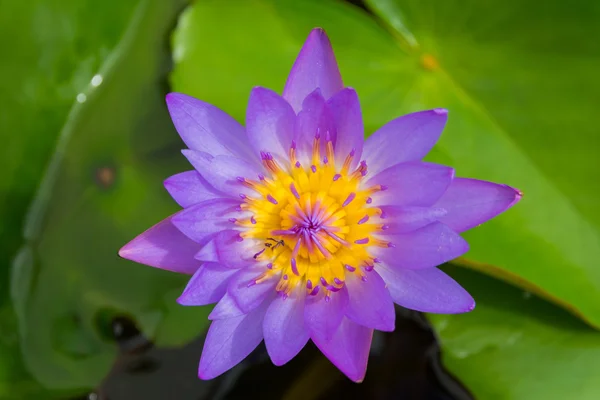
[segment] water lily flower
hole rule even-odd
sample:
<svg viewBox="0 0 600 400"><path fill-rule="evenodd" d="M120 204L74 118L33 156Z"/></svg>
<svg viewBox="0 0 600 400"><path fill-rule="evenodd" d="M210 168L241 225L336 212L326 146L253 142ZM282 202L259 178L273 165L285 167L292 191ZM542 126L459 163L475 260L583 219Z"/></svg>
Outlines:
<svg viewBox="0 0 600 400"><path fill-rule="evenodd" d="M474 309L474 300L459 284L436 267L467 252L468 244L459 234L505 211L520 199L521 193L510 186L454 176L454 168L422 161L439 138L449 114L444 108L412 113L390 121L365 140L359 99L354 89L344 86L329 40L322 29L312 30L290 72L282 96L264 87L255 87L250 93L245 128L220 109L185 94L169 93L166 100L173 123L188 148L182 152L195 169L167 178L165 188L183 209L147 230L120 250L121 257L158 268L193 275L178 302L183 305L197 306L215 303L199 366L199 377L211 380L239 363L263 341L273 364L283 365L297 355L310 339L349 379L360 382L365 375L373 330L392 331L395 326L394 303L418 311L434 313L462 313Z"/></svg>

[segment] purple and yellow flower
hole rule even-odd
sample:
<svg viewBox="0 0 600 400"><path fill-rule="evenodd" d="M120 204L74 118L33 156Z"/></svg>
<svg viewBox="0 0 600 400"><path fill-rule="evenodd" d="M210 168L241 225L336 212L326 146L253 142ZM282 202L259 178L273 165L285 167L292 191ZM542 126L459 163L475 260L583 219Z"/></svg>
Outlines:
<svg viewBox="0 0 600 400"><path fill-rule="evenodd" d="M365 374L373 330L392 331L395 326L394 304L429 313L462 313L474 309L474 300L458 283L435 267L467 252L468 244L459 234L505 211L519 200L522 193L508 186L484 181L454 177L454 168L422 161L438 139L449 116L444 108L418 112L393 119L365 140L358 93L343 84L329 40L322 29L312 30L291 70L282 95L258 86L250 94L245 128L220 109L192 97L174 92L167 96L167 103L174 125L189 149L182 151L195 169L167 178L165 188L183 209L159 223L120 249L121 257L159 268L193 275L178 302L183 305L197 306L217 303L209 317L211 322L200 361L199 376L204 379L215 378L241 361L263 340L274 365L285 365L311 340L327 358L353 381L361 381Z"/></svg>

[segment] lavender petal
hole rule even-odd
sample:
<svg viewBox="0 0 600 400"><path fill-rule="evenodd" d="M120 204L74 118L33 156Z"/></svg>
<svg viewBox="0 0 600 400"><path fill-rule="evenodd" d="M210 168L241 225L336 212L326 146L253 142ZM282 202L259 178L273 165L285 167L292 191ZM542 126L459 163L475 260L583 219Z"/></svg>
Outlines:
<svg viewBox="0 0 600 400"><path fill-rule="evenodd" d="M389 122L372 134L366 141L364 148L364 157L370 162L369 167L373 172L377 173L398 163L421 160L432 148L439 138L447 121L447 110L441 109L430 110L412 113L395 119Z"/></svg>
<svg viewBox="0 0 600 400"><path fill-rule="evenodd" d="M465 178L455 178L448 189L444 194L437 202L434 206L441 207L447 210L447 215L439 219L457 232L463 232L485 222L510 208L521 199L522 193L518 190L509 186L485 181Z"/></svg>
<svg viewBox="0 0 600 400"><path fill-rule="evenodd" d="M434 267L451 260L462 255L468 251L469 247L467 242L449 227L439 222L435 222L417 230L403 234L381 236L386 240L391 241L394 247L380 248L373 248L372 254L385 263L392 269L422 269Z"/></svg>
<svg viewBox="0 0 600 400"><path fill-rule="evenodd" d="M349 299L348 307L346 311L346 316L354 322L369 328L372 328L383 331L393 331L395 328L395 312L393 302L387 289L384 281L374 270L367 274L367 281L361 280L357 275L352 273L346 274L346 286L348 287Z"/></svg>
<svg viewBox="0 0 600 400"><path fill-rule="evenodd" d="M174 200L182 207L189 207L200 202L220 197L224 197L224 195L209 184L196 170L188 171L177 174L170 177L164 181L164 186Z"/></svg>
<svg viewBox="0 0 600 400"><path fill-rule="evenodd" d="M373 201L380 205L417 206L431 206L442 196L449 186L454 176L454 169L441 165L416 161L398 164L388 168L374 176L366 183L366 186L377 185L385 185L388 189L372 194Z"/></svg>
<svg viewBox="0 0 600 400"><path fill-rule="evenodd" d="M192 256L198 251L199 245L191 240L173 225L172 220L178 214L176 214L155 225L135 238L119 250L119 256L132 261L167 270L187 274L194 274L202 263L197 260Z"/></svg>
<svg viewBox="0 0 600 400"><path fill-rule="evenodd" d="M263 152L269 152L279 157L279 159L287 159L288 151L292 142L294 129L295 117L295 113L291 106L281 97L276 93L268 89L260 87L255 87L251 92L246 115L246 125L248 138L257 155Z"/></svg>
<svg viewBox="0 0 600 400"><path fill-rule="evenodd" d="M198 373L200 378L206 380L215 378L228 370L240 362L252 352L263 339L262 326L264 316L269 302L265 302L248 314L230 318L214 320L211 324L206 337L200 361Z"/></svg>
<svg viewBox="0 0 600 400"><path fill-rule="evenodd" d="M234 119L219 108L187 95L179 93L169 93L166 98L167 106L176 129L188 147L193 150L205 152L214 155L231 155L249 159L258 164L258 157L253 153L243 127Z"/></svg>
<svg viewBox="0 0 600 400"><path fill-rule="evenodd" d="M386 283L389 292L394 302L403 307L423 312L442 314L451 314L468 312L474 309L475 302L469 293L448 275L436 268L429 268L420 270L394 269L384 265L378 265L377 270Z"/></svg>
<svg viewBox="0 0 600 400"><path fill-rule="evenodd" d="M315 344L328 359L349 378L356 382L362 382L366 373L367 363L372 339L373 329L362 326L351 321L345 317L341 322L333 337L328 340L321 336L311 335L311 338Z"/></svg>
<svg viewBox="0 0 600 400"><path fill-rule="evenodd" d="M236 215L237 211L235 209L239 203L232 199L215 199L213 200L208 200L185 209L181 211L172 218L173 225L191 239L198 243L204 244L220 231L231 228L231 224L227 219L232 215Z"/></svg>
<svg viewBox="0 0 600 400"><path fill-rule="evenodd" d="M353 88L344 88L328 100L328 104L334 119L337 131L337 136L334 144L336 165L339 169L343 165L346 158L352 151L354 154L350 168L353 169L359 163L363 151L364 135L364 129L361 109L357 93Z"/></svg>
<svg viewBox="0 0 600 400"><path fill-rule="evenodd" d="M263 329L265 344L269 355L273 363L278 366L282 365L286 363L296 356L309 340L309 334L304 322L304 303L305 291L303 287L298 287L291 295L284 299L282 296L278 296L273 300L266 313L263 324Z"/></svg>
<svg viewBox="0 0 600 400"><path fill-rule="evenodd" d="M320 28L317 28L312 30L302 48L293 66L289 75L283 92L283 96L292 106L295 111L299 112L302 106L302 102L308 94L319 87L325 99L327 99L343 88L343 84L342 80L331 44L324 30Z"/></svg>
<svg viewBox="0 0 600 400"><path fill-rule="evenodd" d="M305 304L304 317L306 325L310 332L312 337L317 336L325 340L329 340L334 336L343 318L348 306L349 299L347 290L345 287L336 293L332 293L329 301L325 301L325 297L322 290L316 296L307 296Z"/></svg>
<svg viewBox="0 0 600 400"><path fill-rule="evenodd" d="M176 300L179 304L187 306L198 306L210 304L218 302L226 292L229 279L235 274L235 270L225 268L215 263L204 263L196 272L189 281L181 296Z"/></svg>

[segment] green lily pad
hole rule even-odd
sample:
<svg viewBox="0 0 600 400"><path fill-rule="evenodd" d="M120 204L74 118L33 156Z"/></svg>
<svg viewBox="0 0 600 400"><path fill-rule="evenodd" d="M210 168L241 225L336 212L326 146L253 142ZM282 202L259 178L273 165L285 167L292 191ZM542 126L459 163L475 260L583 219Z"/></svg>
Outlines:
<svg viewBox="0 0 600 400"><path fill-rule="evenodd" d="M123 38L98 73L102 80L84 93L70 111L60 135L57 148L28 215L25 228L25 243L13 264L11 293L19 324L19 338L25 363L35 378L48 388L63 391L89 388L98 384L110 368L118 350L116 344L107 338L106 318L118 315L130 315L147 335L159 345L178 345L187 341L208 325L207 308L196 307L170 312L178 292L187 281L185 276L154 269L119 259L117 252L122 245L153 224L178 209L160 183L170 175L189 168L178 150L183 146L171 124L164 102L166 74L170 66L167 37L185 1L142 0L138 5ZM184 324L191 325L195 329L174 329Z"/></svg>
<svg viewBox="0 0 600 400"><path fill-rule="evenodd" d="M600 373L600 334L565 311L527 292L479 273L454 267L447 270L478 299L477 308L469 314L455 315L427 315L439 334L442 350L442 360L447 368L479 399L532 400L567 399L592 400L600 397L600 383L597 378Z"/></svg>
<svg viewBox="0 0 600 400"><path fill-rule="evenodd" d="M200 98L222 108L241 121L251 86L260 85L281 90L295 57L311 27L324 26L332 41L346 85L355 87L361 99L368 134L392 118L416 110L445 106L450 110L449 123L440 142L428 158L456 167L458 175L506 183L525 191L524 201L506 213L466 234L472 248L464 263L520 284L564 306L596 326L600 326L600 271L596 266L600 255L600 238L598 234L600 169L594 166L600 140L589 118L600 83L593 64L599 44L589 38L598 37L597 5L573 7L556 1L541 11L537 5L518 2L445 2L375 1L368 2L384 21L377 22L376 18L349 4L331 1L256 0L250 1L198 1L183 15L173 40L175 68L171 78L174 89ZM554 30L553 18L562 22L561 31ZM387 20L391 30L387 31L382 27ZM563 38L562 27L568 31Z"/></svg>

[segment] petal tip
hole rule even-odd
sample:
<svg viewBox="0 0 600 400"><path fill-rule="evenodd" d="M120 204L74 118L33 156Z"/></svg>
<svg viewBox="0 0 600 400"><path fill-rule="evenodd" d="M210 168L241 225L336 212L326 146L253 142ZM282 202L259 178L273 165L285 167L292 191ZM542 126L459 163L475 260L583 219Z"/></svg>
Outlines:
<svg viewBox="0 0 600 400"><path fill-rule="evenodd" d="M208 372L201 368L200 368L198 372L198 378L202 380L209 380L213 379L219 375L216 375Z"/></svg>
<svg viewBox="0 0 600 400"><path fill-rule="evenodd" d="M435 108L437 109L433 109L433 112L438 115L444 115L444 116L448 114L450 112L446 109L442 108Z"/></svg>
<svg viewBox="0 0 600 400"><path fill-rule="evenodd" d="M165 97L165 101L169 109L171 107L180 105L188 96L184 94L176 92L169 92Z"/></svg>
<svg viewBox="0 0 600 400"><path fill-rule="evenodd" d="M324 28L320 27L314 27L310 32L306 41L307 42L314 40L324 41L329 45L330 45L330 41L326 32Z"/></svg>
<svg viewBox="0 0 600 400"><path fill-rule="evenodd" d="M139 243L139 236L138 236L120 248L118 252L118 256L129 261L140 262L139 260L140 250L138 245Z"/></svg>
<svg viewBox="0 0 600 400"><path fill-rule="evenodd" d="M170 189L173 189L176 184L173 182L174 180L172 176L167 178L163 181L163 187L168 191L170 191Z"/></svg>
<svg viewBox="0 0 600 400"><path fill-rule="evenodd" d="M176 300L177 303L183 306L185 306L190 305L187 299L188 296L187 295L185 290Z"/></svg>
<svg viewBox="0 0 600 400"><path fill-rule="evenodd" d="M364 381L366 373L366 368L365 370L359 371L354 371L349 373L345 371L346 376L356 383L361 383Z"/></svg>
<svg viewBox="0 0 600 400"><path fill-rule="evenodd" d="M520 201L524 195L523 191L520 190L516 188L508 186L515 192L515 198L511 206L516 203Z"/></svg>
<svg viewBox="0 0 600 400"><path fill-rule="evenodd" d="M130 259L130 257L129 255L131 251L131 243L133 242L130 242L126 244L126 245L119 249L118 253L119 257L123 258L124 259Z"/></svg>
<svg viewBox="0 0 600 400"><path fill-rule="evenodd" d="M476 302L473 300L469 306L467 307L465 312L470 312L474 310L476 306Z"/></svg>

